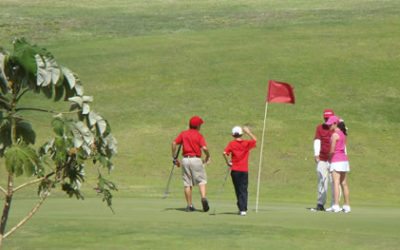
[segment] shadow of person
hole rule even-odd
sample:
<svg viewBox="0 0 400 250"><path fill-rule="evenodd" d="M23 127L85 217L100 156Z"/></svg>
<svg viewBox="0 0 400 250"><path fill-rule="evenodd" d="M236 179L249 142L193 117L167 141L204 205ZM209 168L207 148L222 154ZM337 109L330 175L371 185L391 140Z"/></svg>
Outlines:
<svg viewBox="0 0 400 250"><path fill-rule="evenodd" d="M190 212L185 210L187 209L185 208L166 208L162 210L165 211L177 211L186 212ZM197 210L197 209L194 211L189 211L192 212L204 212L201 210Z"/></svg>

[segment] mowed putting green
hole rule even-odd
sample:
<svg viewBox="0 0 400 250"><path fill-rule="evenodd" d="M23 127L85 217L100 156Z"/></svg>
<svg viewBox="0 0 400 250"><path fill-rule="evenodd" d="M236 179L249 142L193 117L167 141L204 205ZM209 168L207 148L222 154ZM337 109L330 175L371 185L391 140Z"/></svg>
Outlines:
<svg viewBox="0 0 400 250"><path fill-rule="evenodd" d="M115 200L115 215L103 207L98 199L90 199L80 202L72 202L67 199L54 198L47 203L33 220L12 238L6 241L4 249L397 249L400 242L397 231L400 226L400 214L397 208L383 207L356 207L351 214L319 212L309 212L304 204L275 203L262 205L259 212L249 211L248 216L238 216L233 201L224 200L210 206L217 205L216 215L197 211L189 213L182 211L184 207L182 200L170 199L150 199L140 198ZM14 205L27 207L32 201L20 200ZM22 215L18 212L14 212L12 218Z"/></svg>
<svg viewBox="0 0 400 250"><path fill-rule="evenodd" d="M119 144L119 153L115 160L115 169L109 177L120 189L114 196L115 215L99 200L94 198L94 178L97 172L88 165L87 173L88 179L84 184L85 201L68 200L61 192L54 192L30 222L4 241L5 249L284 249L399 249L400 194L399 169L400 100L400 1L342 0L335 1L317 0L224 0L172 1L91 0L50 1L0 0L0 45L10 50L12 38L23 36L32 42L49 49L59 62L77 73L83 82L86 94L94 96L93 108L108 119ZM296 105L273 104L269 106L261 179L260 212L256 215L251 209L247 217L237 217L232 185L229 178L224 192L219 195L225 172L225 164L221 154L231 137L230 130L235 125L249 125L257 136L261 137L267 83L269 79L288 82L295 87ZM349 129L348 146L351 168L349 180L353 213L349 214L312 213L305 208L316 205L316 178L312 147L315 126L322 121L322 110L330 107L344 118ZM208 189L211 211L217 206L217 216L199 212L189 214L182 211L185 206L179 171L175 171L169 199L161 200L171 166L170 143L187 124L191 115L199 115L206 121L201 131L207 140L212 157L207 172L209 179ZM36 200L36 188L32 188L16 193L8 229L27 213ZM49 138L51 115L26 114L38 133L38 145ZM249 208L254 209L260 144L250 155ZM63 110L66 104L47 101L36 95L31 95L25 106ZM5 187L6 176L4 163L0 161L0 186ZM16 180L15 187L28 178L22 177ZM196 189L195 206L200 206Z"/></svg>

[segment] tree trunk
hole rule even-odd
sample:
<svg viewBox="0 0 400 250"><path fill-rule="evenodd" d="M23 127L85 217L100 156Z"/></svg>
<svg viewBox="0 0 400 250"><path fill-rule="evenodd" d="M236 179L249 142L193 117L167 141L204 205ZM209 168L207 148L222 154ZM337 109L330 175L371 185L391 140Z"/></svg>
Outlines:
<svg viewBox="0 0 400 250"><path fill-rule="evenodd" d="M1 248L4 235L8 218L12 200L13 196L13 176L14 175L10 174L8 176L8 187L6 196L2 215L0 223L0 248Z"/></svg>

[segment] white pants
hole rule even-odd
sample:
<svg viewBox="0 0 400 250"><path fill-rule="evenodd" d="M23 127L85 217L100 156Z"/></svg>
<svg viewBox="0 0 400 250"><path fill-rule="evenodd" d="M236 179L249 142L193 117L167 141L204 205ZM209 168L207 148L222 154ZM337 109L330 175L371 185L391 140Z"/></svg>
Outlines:
<svg viewBox="0 0 400 250"><path fill-rule="evenodd" d="M317 165L318 186L317 187L317 203L321 205L325 205L327 200L328 191L328 187L330 183L331 189L331 203L333 204L334 199L333 188L332 175L331 177L329 162L325 161L319 161Z"/></svg>

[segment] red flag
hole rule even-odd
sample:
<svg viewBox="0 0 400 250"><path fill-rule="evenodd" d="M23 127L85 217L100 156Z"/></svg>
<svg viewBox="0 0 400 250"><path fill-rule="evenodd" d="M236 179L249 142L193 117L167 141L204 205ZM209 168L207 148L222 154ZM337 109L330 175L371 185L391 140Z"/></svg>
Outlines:
<svg viewBox="0 0 400 250"><path fill-rule="evenodd" d="M295 102L295 98L293 90L293 88L290 84L281 82L278 82L273 80L269 80L268 91L267 102L270 103L289 103L294 104Z"/></svg>

